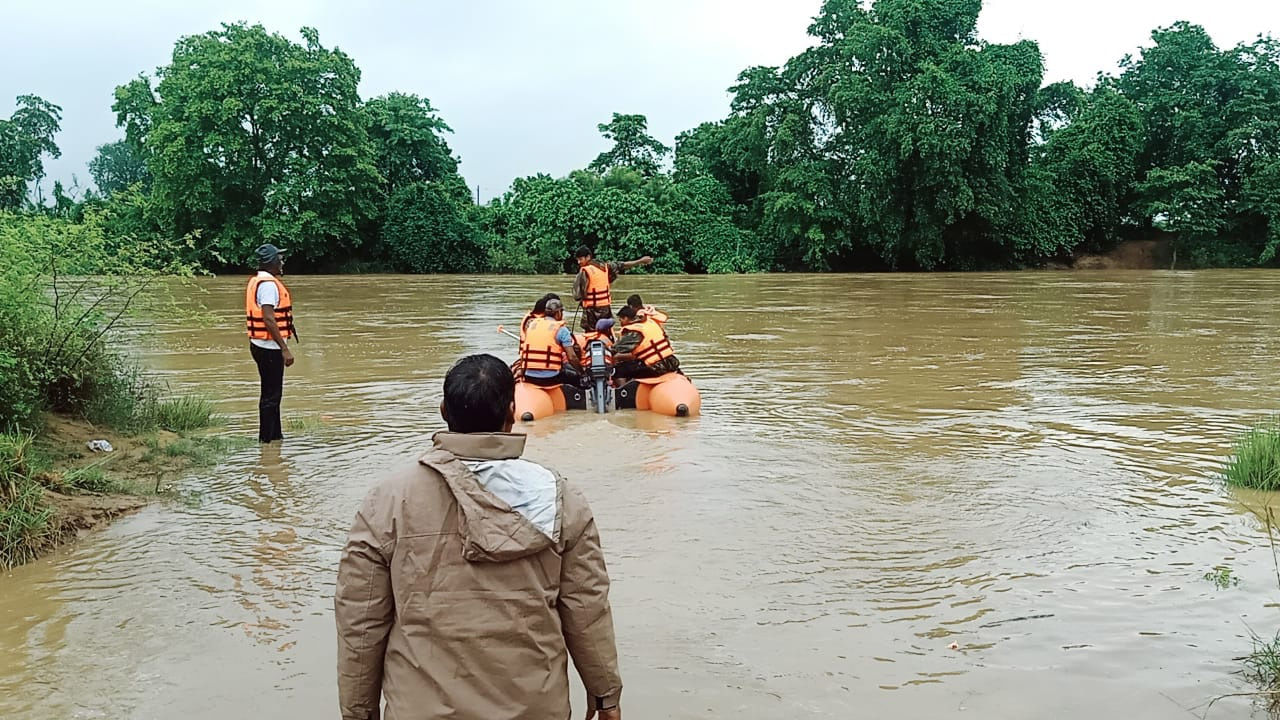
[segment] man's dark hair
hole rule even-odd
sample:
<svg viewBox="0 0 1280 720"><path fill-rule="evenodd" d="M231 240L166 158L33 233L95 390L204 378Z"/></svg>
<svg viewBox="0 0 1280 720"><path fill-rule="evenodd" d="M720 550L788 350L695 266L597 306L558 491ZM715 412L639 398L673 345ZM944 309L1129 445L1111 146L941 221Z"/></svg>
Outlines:
<svg viewBox="0 0 1280 720"><path fill-rule="evenodd" d="M504 430L514 398L514 378L510 368L500 358L487 354L477 354L463 357L448 371L444 383L444 408L449 431L461 433L500 432Z"/></svg>
<svg viewBox="0 0 1280 720"><path fill-rule="evenodd" d="M621 307L617 312L618 318L635 319L636 315L636 311L634 307L629 305Z"/></svg>
<svg viewBox="0 0 1280 720"><path fill-rule="evenodd" d="M594 254L590 247L583 245L575 251L575 258L593 258Z"/></svg>
<svg viewBox="0 0 1280 720"><path fill-rule="evenodd" d="M548 293L537 301L534 305L533 312L539 314L545 314L546 305L548 301L554 299L559 300L560 298L556 293Z"/></svg>
<svg viewBox="0 0 1280 720"><path fill-rule="evenodd" d="M638 310L643 308L643 302L640 295L637 294L633 294L627 298L626 303L629 306Z"/></svg>

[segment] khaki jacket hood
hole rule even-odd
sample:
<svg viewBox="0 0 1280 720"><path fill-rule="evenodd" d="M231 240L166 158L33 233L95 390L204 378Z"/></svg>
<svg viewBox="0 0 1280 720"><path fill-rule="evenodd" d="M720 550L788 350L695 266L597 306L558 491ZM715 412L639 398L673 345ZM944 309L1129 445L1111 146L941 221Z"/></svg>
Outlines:
<svg viewBox="0 0 1280 720"><path fill-rule="evenodd" d="M519 458L525 447L525 436L512 434L462 434L442 431L433 436L433 449L419 458L419 463L440 473L457 503L459 514L459 529L463 542L463 557L470 562L505 562L534 554L552 546L559 537L562 519L563 484L557 475L556 524L554 537L549 537L503 500L485 489L462 460L505 460Z"/></svg>

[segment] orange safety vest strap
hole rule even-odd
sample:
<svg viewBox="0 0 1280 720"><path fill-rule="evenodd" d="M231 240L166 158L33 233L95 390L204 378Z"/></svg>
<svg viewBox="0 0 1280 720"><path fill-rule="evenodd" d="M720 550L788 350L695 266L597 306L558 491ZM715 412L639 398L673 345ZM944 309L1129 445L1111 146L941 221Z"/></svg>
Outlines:
<svg viewBox="0 0 1280 720"><path fill-rule="evenodd" d="M635 358L647 366L651 366L674 355L671 344L665 332L657 322L652 320L645 320L638 328L644 337L635 353Z"/></svg>
<svg viewBox="0 0 1280 720"><path fill-rule="evenodd" d="M582 304L587 308L611 307L609 271L594 264L589 264L584 269L587 274L587 285Z"/></svg>

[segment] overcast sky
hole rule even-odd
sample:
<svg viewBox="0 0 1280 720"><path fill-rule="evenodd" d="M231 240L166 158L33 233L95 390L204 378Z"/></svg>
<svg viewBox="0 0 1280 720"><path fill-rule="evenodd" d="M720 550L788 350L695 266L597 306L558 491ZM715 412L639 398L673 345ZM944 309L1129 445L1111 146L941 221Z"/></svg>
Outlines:
<svg viewBox="0 0 1280 720"><path fill-rule="evenodd" d="M595 127L615 111L648 115L651 131L669 145L678 132L727 114L729 84L748 65L779 65L810 44L805 31L821 0L489 0L481 2L294 0L204 2L193 0L66 0L59 2L0 0L0 118L10 115L15 95L32 93L63 106L62 158L45 162L50 179L89 181L86 165L98 144L120 138L110 107L113 88L168 61L176 38L217 28L219 23L248 19L297 39L299 26L316 26L323 44L346 50L362 71L362 97L398 90L427 96L455 131L448 142L462 159L462 174L486 199L505 190L513 178L540 172L562 175L589 162L605 146ZM1221 47L1252 39L1260 33L1280 34L1280 2L1269 0L1083 0L1047 3L1018 0L986 0L979 31L989 41L1037 40L1047 60L1047 81L1071 79L1085 84L1148 41L1150 30L1183 18L1206 26Z"/></svg>

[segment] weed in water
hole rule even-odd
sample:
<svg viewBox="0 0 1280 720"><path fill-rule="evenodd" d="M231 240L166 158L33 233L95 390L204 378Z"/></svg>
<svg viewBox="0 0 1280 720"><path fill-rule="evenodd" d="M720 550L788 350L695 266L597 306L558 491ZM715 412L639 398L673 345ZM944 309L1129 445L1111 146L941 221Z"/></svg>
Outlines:
<svg viewBox="0 0 1280 720"><path fill-rule="evenodd" d="M1252 652L1243 660L1245 677L1260 688L1265 693L1280 693L1280 633L1268 640L1254 633ZM1271 705L1272 710L1277 709L1277 702L1273 695Z"/></svg>
<svg viewBox="0 0 1280 720"><path fill-rule="evenodd" d="M285 419L284 425L290 432L300 434L311 433L318 430L323 426L323 422L319 416L312 414L296 414L290 416Z"/></svg>
<svg viewBox="0 0 1280 720"><path fill-rule="evenodd" d="M1219 590L1240 585L1240 579L1234 575L1234 571L1229 566L1219 566L1204 574L1203 578L1208 581L1213 583Z"/></svg>
<svg viewBox="0 0 1280 720"><path fill-rule="evenodd" d="M1233 454L1224 471L1226 481L1232 485L1268 491L1280 490L1280 421L1273 419L1268 422L1245 433L1237 442L1233 450Z"/></svg>

